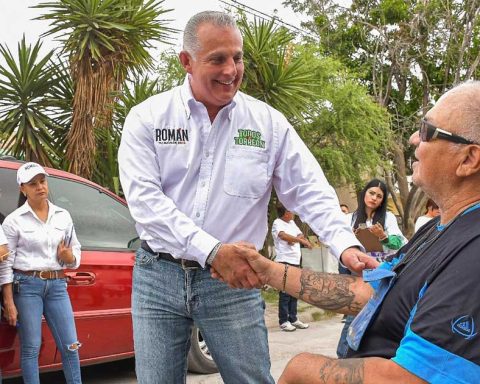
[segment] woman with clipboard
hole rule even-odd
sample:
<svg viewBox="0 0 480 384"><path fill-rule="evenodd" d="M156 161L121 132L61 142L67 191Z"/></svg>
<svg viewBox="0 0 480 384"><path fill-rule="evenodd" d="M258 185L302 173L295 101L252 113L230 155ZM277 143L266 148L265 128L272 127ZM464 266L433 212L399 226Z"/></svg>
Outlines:
<svg viewBox="0 0 480 384"><path fill-rule="evenodd" d="M66 210L51 203L48 199L48 191L47 172L37 163L30 162L22 165L17 172L17 180L20 190L26 196L26 202L5 218L3 226L10 250L9 259L0 265L0 281L4 282L3 289L5 316L10 326L17 326L20 337L22 377L25 383L34 384L40 383L38 360L42 337L42 314L44 316L61 354L66 382L70 384L81 384L81 379L78 349L82 345L78 342L71 303L68 294L64 268L75 269L80 265L80 244L75 233L71 216Z"/></svg>
<svg viewBox="0 0 480 384"><path fill-rule="evenodd" d="M388 191L384 182L377 179L373 179L364 187L359 196L358 201L358 208L353 214L349 215L352 227L359 240L365 248L368 254L382 261L387 256L394 253L404 245L407 241L398 226L397 220L392 213L387 211L387 205Z"/></svg>
<svg viewBox="0 0 480 384"><path fill-rule="evenodd" d="M360 193L358 199L358 206L357 210L348 216L355 234L365 248L367 254L375 258L379 261L382 261L402 247L407 241L398 226L397 220L392 213L387 211L387 205L388 191L386 185L382 180L374 179L367 183ZM340 359L344 357L348 349L346 338L349 327L354 318L353 316L346 316L345 323L337 348L337 355Z"/></svg>

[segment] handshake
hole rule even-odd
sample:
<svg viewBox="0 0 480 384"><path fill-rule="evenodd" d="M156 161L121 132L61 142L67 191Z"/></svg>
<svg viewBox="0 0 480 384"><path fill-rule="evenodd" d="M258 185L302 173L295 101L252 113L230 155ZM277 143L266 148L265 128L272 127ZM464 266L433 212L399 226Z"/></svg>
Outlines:
<svg viewBox="0 0 480 384"><path fill-rule="evenodd" d="M213 278L217 278L226 283L232 288L244 288L248 289L257 288L261 288L264 284L268 284L268 276L269 264L273 262L264 257L258 252L252 243L242 242L222 244L218 251L214 260L211 266L211 274Z"/></svg>
<svg viewBox="0 0 480 384"><path fill-rule="evenodd" d="M275 267L276 263L263 256L258 252L253 244L244 241L235 243L226 243L221 245L211 266L211 274L213 278L219 279L233 288L242 288L246 289L259 288L266 284L272 285L271 282L278 279L278 274L282 271ZM352 271L361 274L362 270L366 268L377 268L378 262L373 258L368 256L355 247L345 249L341 255L341 262Z"/></svg>

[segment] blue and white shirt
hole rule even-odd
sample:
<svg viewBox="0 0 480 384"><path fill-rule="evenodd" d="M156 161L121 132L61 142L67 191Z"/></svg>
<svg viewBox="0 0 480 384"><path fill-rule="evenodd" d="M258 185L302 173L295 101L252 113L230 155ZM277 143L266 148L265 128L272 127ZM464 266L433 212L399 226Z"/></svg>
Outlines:
<svg viewBox="0 0 480 384"><path fill-rule="evenodd" d="M263 102L238 92L231 103L221 109L212 124L204 105L193 98L187 76L183 85L150 98L132 109L126 119L119 151L119 162L121 183L140 237L155 251L171 253L175 257L195 260L204 265L206 258L217 242L249 241L261 249L267 232L267 210L272 188L276 190L278 196L287 209L294 211L314 230L322 241L330 245L333 254L338 257L347 247L360 246L339 206L337 197L316 160L283 115Z"/></svg>
<svg viewBox="0 0 480 384"><path fill-rule="evenodd" d="M384 299L364 335L357 351L349 350L346 357L382 357L390 359L417 376L430 383L480 383L480 335L479 331L480 317L480 285L478 281L480 274L480 261L479 257L480 241L480 209L476 206L466 211L448 227L437 226L439 219L433 219L422 227L414 236L407 245L400 249L396 258L389 263L384 263L379 267L395 271L393 284ZM421 243L429 244L415 261L410 261L404 269L394 269L396 265L416 242L432 230L433 234ZM379 295L377 283L373 285L376 290L374 298ZM441 232L438 238L433 238Z"/></svg>

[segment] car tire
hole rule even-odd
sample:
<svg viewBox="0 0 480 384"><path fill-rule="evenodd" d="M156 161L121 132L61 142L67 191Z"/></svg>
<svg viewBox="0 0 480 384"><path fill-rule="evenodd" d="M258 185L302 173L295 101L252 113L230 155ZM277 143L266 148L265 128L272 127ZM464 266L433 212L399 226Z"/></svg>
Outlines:
<svg viewBox="0 0 480 384"><path fill-rule="evenodd" d="M191 345L190 350L188 356L188 370L191 372L205 374L217 373L218 369L214 361L202 336L198 328L194 327L192 331L191 338Z"/></svg>

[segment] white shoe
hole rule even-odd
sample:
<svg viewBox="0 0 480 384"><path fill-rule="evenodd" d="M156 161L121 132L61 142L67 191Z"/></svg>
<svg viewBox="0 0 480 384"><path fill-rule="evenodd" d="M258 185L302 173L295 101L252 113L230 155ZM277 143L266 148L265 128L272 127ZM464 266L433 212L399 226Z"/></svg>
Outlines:
<svg viewBox="0 0 480 384"><path fill-rule="evenodd" d="M280 329L284 331L291 332L296 330L297 328L294 326L288 321L286 322L285 322L280 325Z"/></svg>
<svg viewBox="0 0 480 384"><path fill-rule="evenodd" d="M309 327L309 324L304 323L297 319L298 320L290 324L296 328L301 329L305 329Z"/></svg>

